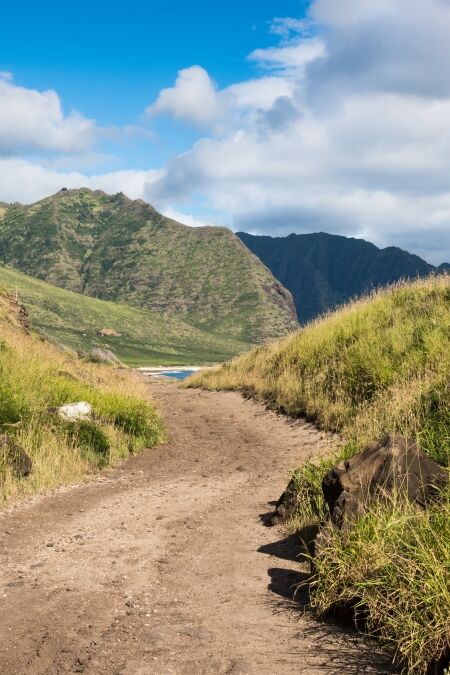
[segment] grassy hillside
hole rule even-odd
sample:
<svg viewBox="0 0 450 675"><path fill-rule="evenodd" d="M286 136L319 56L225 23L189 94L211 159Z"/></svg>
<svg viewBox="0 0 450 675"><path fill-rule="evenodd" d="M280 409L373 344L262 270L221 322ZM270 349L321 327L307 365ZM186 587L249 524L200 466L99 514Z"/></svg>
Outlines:
<svg viewBox="0 0 450 675"><path fill-rule="evenodd" d="M341 432L344 443L339 454L325 461L300 467L294 475L299 511L298 525L320 520L325 515L320 483L326 471L338 461L355 453L367 443L393 431L415 438L432 457L446 467L450 462L450 276L400 284L354 303L333 314L306 327L290 337L265 347L260 347L217 368L194 376L188 386L240 390L289 415L306 416L324 428ZM411 673L442 672L450 657L450 495L443 496L440 504L425 511L393 499L391 503L375 504L349 535L331 530L329 540L315 563L316 572L312 582L312 604L319 613L325 613L337 605L356 601L371 630L395 647L398 657Z"/></svg>
<svg viewBox="0 0 450 675"><path fill-rule="evenodd" d="M81 361L73 355L58 351L45 341L27 332L19 305L2 292L0 296L0 484L0 501L23 492L34 492L48 487L79 480L108 464L113 464L130 453L155 445L164 439L164 432L159 415L147 398L145 384L130 371ZM48 408L85 400L92 405L94 413L92 421L66 423ZM19 477L14 462L15 456L4 444L5 434L21 446L33 462L32 473L27 477Z"/></svg>
<svg viewBox="0 0 450 675"><path fill-rule="evenodd" d="M397 431L416 438L438 460L444 463L450 450L450 400L447 395L450 370L450 277L446 276L397 285L347 306L324 319L311 324L286 339L259 347L215 369L201 373L191 380L192 384L212 388L224 388L244 391L287 414L307 417L326 429L338 431L357 448L389 431Z"/></svg>
<svg viewBox="0 0 450 675"><path fill-rule="evenodd" d="M63 190L30 206L16 204L0 209L0 260L34 277L82 294L132 305L141 309L151 309L182 320L195 327L243 342L254 343L285 334L297 326L295 309L290 295L255 256L228 229L212 227L191 228L164 217L143 201L132 201L120 193L110 197L101 191L81 190Z"/></svg>
<svg viewBox="0 0 450 675"><path fill-rule="evenodd" d="M286 237L255 236L245 233L237 233L242 241L264 262L274 275L293 295L299 319L302 324L374 289L402 280L428 276L437 269L419 257L396 247L380 249L368 241L323 233L303 234L292 234ZM439 270L444 271L444 264Z"/></svg>
<svg viewBox="0 0 450 675"><path fill-rule="evenodd" d="M130 366L145 365L176 365L213 363L222 361L248 348L247 344L196 328L175 317L168 318L155 311L139 309L121 304L95 299L62 289L23 274L0 263L0 286L19 298L30 313L32 325L51 340L65 345L77 351L88 353L97 347L110 350L122 361ZM114 329L121 336L111 337L99 337L96 333L104 327Z"/></svg>

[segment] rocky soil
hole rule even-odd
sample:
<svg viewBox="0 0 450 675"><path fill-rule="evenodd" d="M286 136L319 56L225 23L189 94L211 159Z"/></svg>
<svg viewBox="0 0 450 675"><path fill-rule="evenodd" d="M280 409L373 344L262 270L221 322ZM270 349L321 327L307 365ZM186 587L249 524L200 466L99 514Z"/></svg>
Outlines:
<svg viewBox="0 0 450 675"><path fill-rule="evenodd" d="M318 623L301 611L306 595L301 592L293 599L295 586L305 578L309 566L299 558L298 541L280 528L264 526L274 501L285 487L289 470L313 454L327 452L334 441L303 422L290 422L233 393L212 393L179 389L176 384L159 381L148 386L164 412L170 435L170 444L136 457L91 483L69 487L10 506L0 515L0 673L7 675L59 675L66 672L97 675L236 674L275 675L287 673L390 673L389 660L374 644L340 625Z"/></svg>

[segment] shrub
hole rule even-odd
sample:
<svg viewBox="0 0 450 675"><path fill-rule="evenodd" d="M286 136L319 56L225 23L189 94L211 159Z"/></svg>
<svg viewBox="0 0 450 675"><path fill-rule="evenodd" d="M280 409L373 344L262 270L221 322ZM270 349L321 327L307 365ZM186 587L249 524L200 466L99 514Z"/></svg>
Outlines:
<svg viewBox="0 0 450 675"><path fill-rule="evenodd" d="M67 428L68 438L71 443L86 453L92 453L98 457L98 464L107 463L111 445L107 435L100 427L97 423L87 420L80 420L80 421L68 423Z"/></svg>

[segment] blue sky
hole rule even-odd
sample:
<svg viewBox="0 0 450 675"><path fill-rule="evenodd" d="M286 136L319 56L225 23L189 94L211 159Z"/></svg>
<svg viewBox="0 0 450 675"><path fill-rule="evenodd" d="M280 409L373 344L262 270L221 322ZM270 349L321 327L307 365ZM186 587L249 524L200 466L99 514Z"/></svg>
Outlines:
<svg viewBox="0 0 450 675"><path fill-rule="evenodd" d="M83 1L76 3L3 3L0 49L0 201L29 203L65 187L87 186L147 200L163 212L191 225L222 224L237 230L276 235L320 231L365 238L380 246L398 245L437 263L450 259L450 4L447 0L302 0L156 3L134 0L119 4Z"/></svg>
<svg viewBox="0 0 450 675"><path fill-rule="evenodd" d="M130 0L126 3L82 0L76 3L53 2L5 3L2 13L2 22L8 29L3 31L0 46L0 69L14 74L15 81L21 85L39 90L54 89L59 93L66 111L78 110L104 127L138 122L144 110L157 96L159 91L174 80L178 71L193 64L202 64L221 88L256 75L257 65L246 58L253 49L277 43L276 37L267 30L275 13L286 16L303 14L308 3L300 0L264 0L245 2L233 0L217 3L194 1L145 2L141 0ZM102 143L102 150L120 155L112 162L115 168L146 168L151 164L157 166L176 152L187 150L198 135L195 130L178 127L167 120L154 120L152 127L157 137L153 143L127 143L125 151L121 151L111 143Z"/></svg>

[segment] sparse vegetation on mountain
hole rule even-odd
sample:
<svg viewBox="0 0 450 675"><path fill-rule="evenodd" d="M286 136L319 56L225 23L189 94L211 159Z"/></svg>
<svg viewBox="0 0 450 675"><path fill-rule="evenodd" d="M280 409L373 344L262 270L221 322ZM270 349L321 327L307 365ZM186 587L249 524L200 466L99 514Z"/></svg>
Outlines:
<svg viewBox="0 0 450 675"><path fill-rule="evenodd" d="M68 347L95 360L101 353L111 352L129 366L148 365L175 365L217 363L249 348L249 344L194 327L174 316L168 318L153 310L140 310L131 306L92 298L60 288L26 275L0 263L0 286L19 298L29 312L29 320L34 328L51 341ZM119 335L98 335L106 325Z"/></svg>
<svg viewBox="0 0 450 675"><path fill-rule="evenodd" d="M121 193L111 196L99 191L80 189L63 191L29 206L14 204L0 211L0 260L25 273L66 289L92 297L110 300L162 313L171 321L174 317L197 328L245 343L256 343L285 334L297 326L295 310L291 296L260 261L242 243L230 230L217 227L191 228L164 217L148 204L140 200L131 201Z"/></svg>
<svg viewBox="0 0 450 675"><path fill-rule="evenodd" d="M81 361L73 354L58 351L37 336L29 333L20 304L3 292L0 295L0 433L4 441L0 444L0 500L25 492L33 492L49 487L81 479L108 464L113 464L132 453L155 445L164 439L164 430L158 413L148 400L144 383L128 369L115 369L113 378L111 367ZM93 410L92 420L65 421L52 411L56 406L80 401L90 402ZM29 458L32 471L17 471L17 447Z"/></svg>

